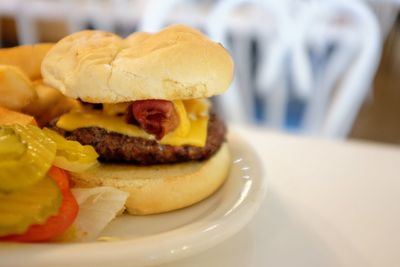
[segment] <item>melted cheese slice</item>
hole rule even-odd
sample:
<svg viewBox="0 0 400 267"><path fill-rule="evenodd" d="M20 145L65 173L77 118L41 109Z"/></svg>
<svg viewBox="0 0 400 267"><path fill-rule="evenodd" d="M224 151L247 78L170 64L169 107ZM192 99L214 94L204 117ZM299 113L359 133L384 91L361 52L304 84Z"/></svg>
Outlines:
<svg viewBox="0 0 400 267"><path fill-rule="evenodd" d="M190 105L184 101L174 101L175 108L180 119L180 124L174 131L164 136L159 142L161 144L176 146L187 145L197 146L201 147L205 146L207 136L208 116L208 105L206 105L202 102L194 100L189 100L191 101ZM133 137L139 137L147 139L155 140L154 136L147 133L139 127L135 125L126 123L124 116L118 116L107 114L103 112L94 110L76 110L61 116L57 123L57 127L70 131L80 128L91 127L100 127L105 129L110 132L114 132ZM194 106L195 113L187 106ZM186 112L190 110L190 113Z"/></svg>

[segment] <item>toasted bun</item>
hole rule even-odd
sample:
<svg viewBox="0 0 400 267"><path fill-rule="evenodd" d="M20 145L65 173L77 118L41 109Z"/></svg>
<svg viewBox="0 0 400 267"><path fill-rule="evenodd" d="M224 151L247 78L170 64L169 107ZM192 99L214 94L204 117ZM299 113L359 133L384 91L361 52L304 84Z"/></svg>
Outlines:
<svg viewBox="0 0 400 267"><path fill-rule="evenodd" d="M147 99L164 99L169 100L207 97L224 92L230 85L233 74L233 62L227 51L219 44L211 41L199 31L184 26L177 25L166 28L156 34L140 33L135 33L122 40L119 36L108 32L96 31L83 31L75 33L61 40L52 48L44 59L42 65L42 75L46 83L58 89L66 95L75 98L79 98L86 102L99 103L113 103Z"/></svg>
<svg viewBox="0 0 400 267"><path fill-rule="evenodd" d="M217 190L225 180L228 174L230 167L230 156L228 146L224 143L216 154L206 161L202 162L194 162L166 165L140 166L102 164L88 171L81 173L72 173L72 179L77 187L111 186L129 193L130 195L126 203L127 210L130 214L139 215L143 215L160 213L178 209L191 205L200 201L207 197Z"/></svg>

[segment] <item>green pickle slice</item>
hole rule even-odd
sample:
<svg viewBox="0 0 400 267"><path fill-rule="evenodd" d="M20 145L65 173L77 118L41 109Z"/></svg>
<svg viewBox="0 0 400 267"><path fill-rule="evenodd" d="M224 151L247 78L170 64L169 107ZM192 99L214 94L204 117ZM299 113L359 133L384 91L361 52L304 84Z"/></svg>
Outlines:
<svg viewBox="0 0 400 267"><path fill-rule="evenodd" d="M7 193L0 193L0 237L12 234L21 234L25 232L31 224L43 224L50 216L57 215L62 201L62 195L60 189L50 177L46 176L33 186L15 192Z"/></svg>
<svg viewBox="0 0 400 267"><path fill-rule="evenodd" d="M23 154L26 150L26 145L22 144L20 139L18 135L17 137L12 129L6 128L1 128L0 131L0 157L2 158L17 159L23 155Z"/></svg>
<svg viewBox="0 0 400 267"><path fill-rule="evenodd" d="M31 125L8 125L6 126L0 126L0 193L6 193L26 188L35 184L45 177L54 160L56 152L56 143L46 135L38 127Z"/></svg>
<svg viewBox="0 0 400 267"><path fill-rule="evenodd" d="M67 140L56 132L47 128L43 128L43 132L56 143L57 147L56 156L53 164L58 167L72 172L81 172L86 170L96 164L98 156L99 156L93 147L88 145L83 145L76 141Z"/></svg>

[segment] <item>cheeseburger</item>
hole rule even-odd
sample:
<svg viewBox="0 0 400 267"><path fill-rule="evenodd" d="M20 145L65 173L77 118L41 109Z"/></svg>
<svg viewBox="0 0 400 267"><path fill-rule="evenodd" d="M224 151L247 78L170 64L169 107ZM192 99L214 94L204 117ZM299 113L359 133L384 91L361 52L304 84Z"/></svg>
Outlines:
<svg viewBox="0 0 400 267"><path fill-rule="evenodd" d="M225 137L226 128L223 122L213 111L211 102L206 98L223 93L230 85L233 74L233 62L226 50L219 44L211 41L199 31L183 26L171 26L155 34L141 32L132 34L125 39L108 32L96 31L84 31L75 33L61 40L49 51L42 64L42 73L45 83L60 90L63 94L81 101L81 107L63 115L49 125L68 139L77 141L84 145L92 145L99 154L100 164L84 172L70 174L77 187L111 186L130 193L126 205L127 211L132 214L154 214L182 208L193 204L207 197L218 189L227 177L230 166L230 157Z"/></svg>

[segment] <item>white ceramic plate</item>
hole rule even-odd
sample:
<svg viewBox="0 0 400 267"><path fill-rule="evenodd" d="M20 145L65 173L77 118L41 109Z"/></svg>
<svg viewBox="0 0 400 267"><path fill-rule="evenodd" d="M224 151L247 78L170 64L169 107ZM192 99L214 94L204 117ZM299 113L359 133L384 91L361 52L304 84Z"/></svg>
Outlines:
<svg viewBox="0 0 400 267"><path fill-rule="evenodd" d="M232 134L228 137L232 156L232 169L226 182L215 194L200 203L185 209L164 214L140 217L125 215L114 220L105 230L102 235L121 238L120 240L104 242L57 244L19 244L1 243L0 248L0 266L141 266L149 266L168 262L195 254L213 246L231 236L242 228L253 217L259 206L265 193L265 181L260 162L251 148L236 135Z"/></svg>

